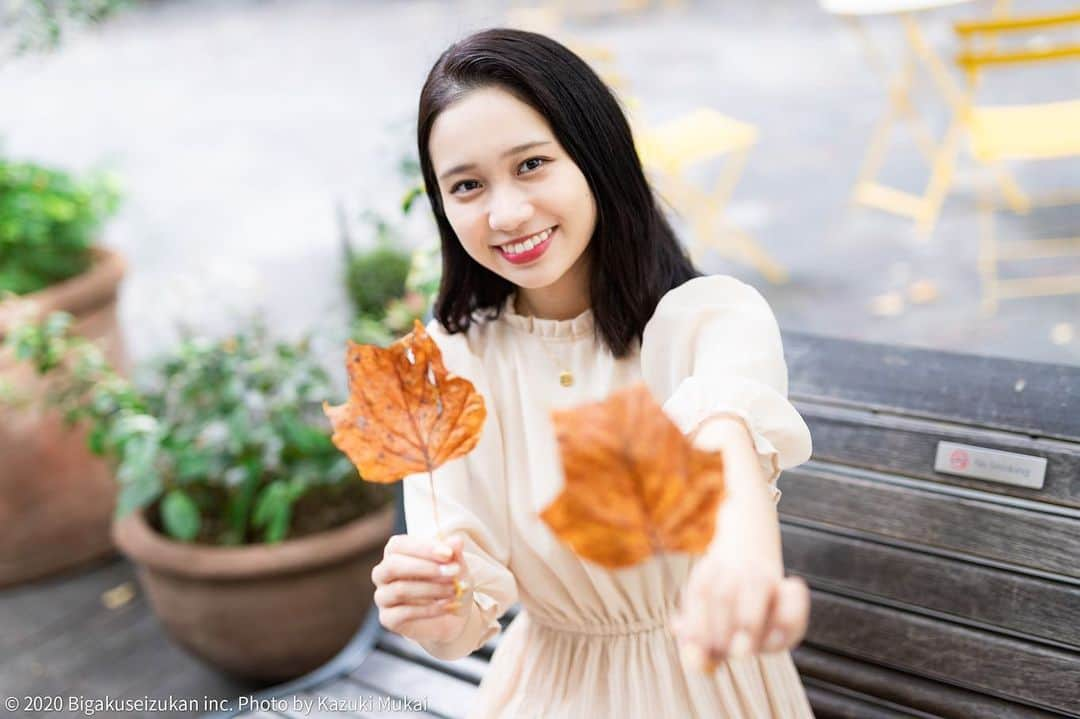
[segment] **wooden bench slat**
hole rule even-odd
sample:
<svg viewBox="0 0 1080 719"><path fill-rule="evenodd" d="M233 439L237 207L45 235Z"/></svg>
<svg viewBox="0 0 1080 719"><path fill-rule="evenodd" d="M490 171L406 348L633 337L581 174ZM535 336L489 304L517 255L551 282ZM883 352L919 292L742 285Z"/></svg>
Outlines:
<svg viewBox="0 0 1080 719"><path fill-rule="evenodd" d="M1080 449L1074 444L1056 440L1033 439L1028 436L930 420L907 418L861 409L835 407L809 402L795 402L796 406L811 430L815 461L836 463L923 479L940 484L971 488L1002 495L1080 508ZM934 462L939 441L947 441L1044 458L1047 462L1044 487L1036 489L934 472Z"/></svg>
<svg viewBox="0 0 1080 719"><path fill-rule="evenodd" d="M1008 359L854 341L785 331L783 337L789 380L789 396L794 399L880 410L899 415L915 416L1074 441L1080 440L1080 367Z"/></svg>
<svg viewBox="0 0 1080 719"><path fill-rule="evenodd" d="M1029 643L812 589L811 620L806 640L809 645L869 661L903 671L1021 703L1067 713L1080 706L1080 664L1075 653L1043 647Z"/></svg>
<svg viewBox="0 0 1080 719"><path fill-rule="evenodd" d="M793 658L803 680L808 683L812 681L849 689L866 696L870 696L925 712L933 716L960 719L975 717L982 719L1054 719L1060 715L905 673L857 660L804 644L793 651Z"/></svg>
<svg viewBox="0 0 1080 719"><path fill-rule="evenodd" d="M938 719L929 714L913 712L909 709L891 708L869 697L865 697L818 681L806 680L803 685L813 710L816 719Z"/></svg>
<svg viewBox="0 0 1080 719"><path fill-rule="evenodd" d="M1051 581L836 534L785 522L782 527L785 563L789 571L806 579L812 586L843 594L849 591L886 599L946 614L965 622L979 623L1074 649L1080 649L1080 586Z"/></svg>
<svg viewBox="0 0 1080 719"><path fill-rule="evenodd" d="M377 649L348 677L365 685L394 696L405 696L418 699L428 697L430 711L449 716L457 716L470 706L477 687L473 684L435 669Z"/></svg>
<svg viewBox="0 0 1080 719"><path fill-rule="evenodd" d="M944 496L937 492L898 484L854 470L841 472L813 462L785 472L781 485L783 498L779 506L781 517L814 521L837 527L848 527L886 538L892 538L925 547L963 553L973 559L980 558L1073 578L1080 577L1080 521L966 497Z"/></svg>

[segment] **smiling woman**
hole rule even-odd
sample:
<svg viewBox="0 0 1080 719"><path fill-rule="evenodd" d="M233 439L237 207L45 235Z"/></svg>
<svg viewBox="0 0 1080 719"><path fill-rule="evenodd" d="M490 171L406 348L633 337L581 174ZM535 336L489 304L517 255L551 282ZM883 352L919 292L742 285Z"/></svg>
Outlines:
<svg viewBox="0 0 1080 719"><path fill-rule="evenodd" d="M440 113L432 126L429 143L432 165L439 178L439 197L447 219L462 247L475 262L521 288L517 308L545 318L568 319L589 308L587 250L596 227L596 206L586 178L556 138L542 114L499 87L484 87L469 93Z"/></svg>
<svg viewBox="0 0 1080 719"><path fill-rule="evenodd" d="M590 308L595 311L595 337L618 358L628 356L663 294L700 274L691 263L649 188L635 149L630 127L615 97L584 61L552 39L533 33L498 29L478 33L448 49L434 65L421 92L418 117L418 152L426 188L440 234L444 268L442 286L435 303L435 315L449 331L467 331L477 310L497 317L513 292L515 310L543 319L569 319ZM551 236L538 247L536 235L551 228Z"/></svg>
<svg viewBox="0 0 1080 719"><path fill-rule="evenodd" d="M392 540L373 574L381 623L442 659L456 659L474 651L499 631L498 618L519 600L522 608L500 642L469 715L474 719L502 717L655 716L803 719L812 715L788 649L801 640L808 615L808 593L802 580L784 578L775 506L777 475L810 458L810 432L787 398L787 377L778 323L757 290L729 276L700 277L663 215L642 171L628 123L612 93L582 60L549 37L496 28L469 36L443 53L429 74L419 102L418 149L427 194L440 233L444 270L429 331L451 373L469 379L484 398L489 417L475 450L433 472L408 476L402 482L407 535ZM644 383L669 417L701 449L723 452L726 499L706 554L669 553L615 571L586 561L556 537L539 516L561 489L564 474L550 411L597 402L635 383ZM437 542L432 487L436 485L444 542ZM462 589L460 600L444 605L450 575ZM658 448L644 447L662 467L670 461Z"/></svg>

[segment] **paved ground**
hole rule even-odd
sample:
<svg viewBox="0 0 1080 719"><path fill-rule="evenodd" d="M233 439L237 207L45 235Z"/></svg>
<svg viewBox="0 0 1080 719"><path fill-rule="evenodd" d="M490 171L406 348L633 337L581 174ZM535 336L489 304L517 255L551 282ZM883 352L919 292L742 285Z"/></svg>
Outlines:
<svg viewBox="0 0 1080 719"><path fill-rule="evenodd" d="M129 187L128 203L103 240L126 253L132 267L121 307L133 354L140 358L172 342L171 320L179 317L216 332L232 321L227 309L265 306L284 335L319 325L331 338L340 336L345 306L339 283L340 253L332 206L336 198L358 207L392 208L401 191L395 163L413 147L410 132L418 89L429 66L446 44L471 29L503 23L505 3L275 1L259 2L156 2L124 15L93 34L75 37L58 54L8 62L0 68L0 133L9 154L84 168L104 164L117 169ZM1080 322L1080 296L1009 301L993 319L979 317L975 255L977 228L971 190L980 175L966 162L935 234L927 244L918 242L908 221L871 210L849 209L846 199L871 128L883 105L883 91L849 30L807 1L770 3L702 2L634 16L570 24L565 36L610 46L649 118L657 122L704 103L760 126L761 136L730 213L792 272L790 284L773 287L752 269L712 256L705 259L705 270L735 274L763 289L785 329L1066 363L1080 362L1080 328L1058 327L1056 345L1051 330L1065 321ZM1049 236L1080 228L1080 207L1010 219L1001 230L1004 238ZM1052 98L1080 78L1044 71L1007 78L989 89L1001 96ZM941 298L886 318L873 314L873 298L923 279L935 282ZM922 187L926 169L902 132L887 167L888 179L911 190ZM1080 166L1056 162L1019 175L1027 185L1080 185ZM977 10L974 6L926 18L931 42L947 47L950 18ZM870 28L888 47L896 47L896 27L879 21ZM941 126L943 110L924 82L923 105Z"/></svg>
<svg viewBox="0 0 1080 719"><path fill-rule="evenodd" d="M122 296L121 312L132 353L138 359L170 345L177 319L214 332L225 331L235 314L262 305L283 336L319 327L335 366L346 321L334 203L391 210L403 189L394 168L413 143L409 130L419 88L431 63L448 43L469 30L504 23L504 2L189 1L145 4L90 34L76 36L57 54L0 63L0 134L8 154L83 169L106 164L121 174L129 188L126 209L109 227L103 242L124 251L132 268ZM921 244L908 221L868 210L851 210L846 199L871 128L883 105L883 91L848 31L807 0L743 3L726 0L627 17L571 24L567 36L610 46L650 120L661 121L704 103L760 126L761 136L729 214L792 271L788 285L772 286L753 270L710 255L705 270L735 274L763 290L785 329L1071 364L1080 363L1080 296L1008 302L993 319L979 317L973 189L981 176L965 162L934 237ZM13 687L67 686L107 656L84 638L79 662L66 660L64 632L49 633L56 617L97 616L102 610L64 609L75 598L90 607L109 583L131 580L124 563L99 574L56 580L0 596L0 635L23 626L22 652L0 658L0 678ZM124 664L140 694L161 671L172 672L175 687L225 696L235 692L168 644L139 598L124 625L138 628L108 651L157 658ZM1080 73L1046 75L1045 67L987 88L1003 97L1057 98L1065 87L1077 87ZM1080 209L1071 208L1008 220L1001 229L1005 239L1060 235L1080 228ZM930 280L940 292L939 300L883 318L872 311L874 297ZM888 179L911 190L922 186L926 169L902 134L888 166ZM1029 187L1080 186L1080 169L1074 161L1017 173ZM970 7L926 19L931 42L947 47L950 18L975 11ZM923 83L923 102L940 129L944 112ZM896 28L880 21L871 30L895 47ZM423 221L412 225L413 242L423 239ZM57 666L43 668L31 649ZM1065 0L1024 6L1065 7Z"/></svg>
<svg viewBox="0 0 1080 719"><path fill-rule="evenodd" d="M6 712L5 716L89 716L84 710L70 710L72 698L93 708L93 701L150 698L161 701L182 700L208 705L202 698L230 698L235 708L238 696L252 694L265 685L234 680L197 660L169 640L138 585L131 562L118 557L96 563L83 570L5 590L0 595L0 699L31 697L59 697L64 712ZM179 711L121 713L104 711L92 715L99 717L181 717L193 714ZM108 602L108 598L124 595L127 601Z"/></svg>

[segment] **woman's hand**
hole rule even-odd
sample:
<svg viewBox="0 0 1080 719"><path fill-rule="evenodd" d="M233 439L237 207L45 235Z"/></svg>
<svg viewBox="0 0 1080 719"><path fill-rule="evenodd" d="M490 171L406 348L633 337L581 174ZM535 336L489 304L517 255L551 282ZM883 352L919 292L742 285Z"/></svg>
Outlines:
<svg viewBox="0 0 1080 719"><path fill-rule="evenodd" d="M379 609L379 622L389 630L418 641L450 641L460 636L468 619L472 603L472 580L462 552L463 540L459 535L445 541L394 534L386 544L383 560L373 568L371 577L376 587L374 599Z"/></svg>
<svg viewBox="0 0 1080 719"><path fill-rule="evenodd" d="M778 517L750 436L744 422L722 416L700 427L696 440L703 446L723 452L728 495L718 510L716 532L704 556L695 564L684 590L680 611L670 624L679 640L681 653L688 668L710 672L715 661L789 649L800 643L807 629L810 601L808 588L801 578L784 578Z"/></svg>
<svg viewBox="0 0 1080 719"><path fill-rule="evenodd" d="M684 595L680 613L671 624L679 640L682 656L689 669L710 672L714 664L727 658L738 658L754 654L775 652L792 648L802 640L806 630L809 612L809 591L801 578L783 578L782 567L771 564L744 545L738 551L726 551L722 543L699 560L692 571Z"/></svg>

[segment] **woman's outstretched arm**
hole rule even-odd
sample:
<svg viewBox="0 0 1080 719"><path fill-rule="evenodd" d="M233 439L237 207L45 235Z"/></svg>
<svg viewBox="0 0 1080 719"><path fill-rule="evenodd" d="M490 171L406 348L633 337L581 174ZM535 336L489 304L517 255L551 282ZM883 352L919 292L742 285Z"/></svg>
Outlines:
<svg viewBox="0 0 1080 719"><path fill-rule="evenodd" d="M762 471L750 432L741 418L724 415L705 422L694 439L698 447L723 451L727 494L719 508L713 541L690 575L675 625L685 660L691 668L706 669L710 661L789 649L800 642L805 633L809 614L809 593L802 579L784 577L778 515Z"/></svg>

